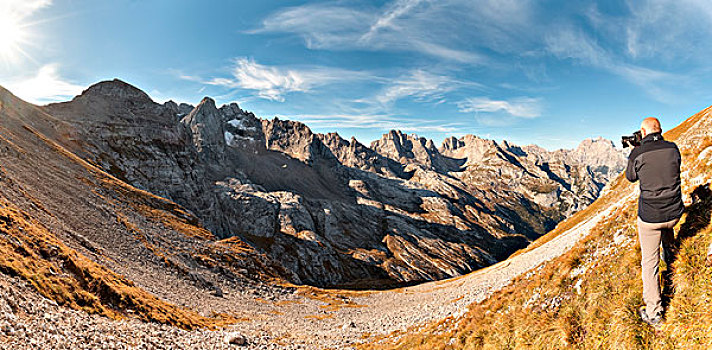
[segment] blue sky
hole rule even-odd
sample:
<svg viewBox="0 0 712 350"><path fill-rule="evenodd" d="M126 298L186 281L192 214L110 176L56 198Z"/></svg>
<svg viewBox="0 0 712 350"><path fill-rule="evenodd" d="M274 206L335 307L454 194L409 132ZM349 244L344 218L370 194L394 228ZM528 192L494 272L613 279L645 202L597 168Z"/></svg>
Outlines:
<svg viewBox="0 0 712 350"><path fill-rule="evenodd" d="M469 134L521 144L535 143L550 149L574 147L583 138L602 136L618 141L620 135L637 129L643 116L658 116L667 129L712 103L712 73L708 64L712 49L712 2L697 0L606 1L420 0L372 1L134 1L0 0L0 84L27 100L38 104L69 99L89 85L101 80L120 78L146 91L157 101L173 100L195 104L204 96L211 96L220 104L234 101L263 118L278 117L302 121L318 132L338 131L345 139L353 136L367 144L391 128L441 141L445 136Z"/></svg>

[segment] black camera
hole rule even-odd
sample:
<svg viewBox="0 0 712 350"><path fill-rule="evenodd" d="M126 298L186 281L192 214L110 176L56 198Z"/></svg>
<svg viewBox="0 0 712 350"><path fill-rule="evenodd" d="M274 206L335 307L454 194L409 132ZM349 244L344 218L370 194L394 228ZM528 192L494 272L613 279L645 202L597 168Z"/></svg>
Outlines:
<svg viewBox="0 0 712 350"><path fill-rule="evenodd" d="M642 138L642 134L640 130L633 132L633 135L627 136L622 136L621 142L622 142L624 148L629 147L636 147L641 145Z"/></svg>

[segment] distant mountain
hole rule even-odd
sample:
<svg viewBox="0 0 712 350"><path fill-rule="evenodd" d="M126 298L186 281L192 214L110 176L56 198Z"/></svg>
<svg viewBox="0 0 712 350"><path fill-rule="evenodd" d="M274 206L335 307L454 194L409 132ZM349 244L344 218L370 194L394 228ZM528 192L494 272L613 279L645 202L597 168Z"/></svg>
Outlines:
<svg viewBox="0 0 712 350"><path fill-rule="evenodd" d="M585 140L577 149L549 152L537 146L519 146L482 139L472 135L446 139L438 149L431 140L393 130L367 147L354 139L346 140L335 133L317 134L298 121L260 119L233 103L217 108L213 100L206 97L195 107L170 101L159 105L141 90L118 80L96 83L71 101L43 106L42 110L62 124L61 136L46 136L70 151L130 185L165 198L185 208L218 238L236 237L251 245L281 266L284 279L321 286L384 287L456 276L497 262L554 227L559 221L590 204L623 168L626 157L606 139Z"/></svg>

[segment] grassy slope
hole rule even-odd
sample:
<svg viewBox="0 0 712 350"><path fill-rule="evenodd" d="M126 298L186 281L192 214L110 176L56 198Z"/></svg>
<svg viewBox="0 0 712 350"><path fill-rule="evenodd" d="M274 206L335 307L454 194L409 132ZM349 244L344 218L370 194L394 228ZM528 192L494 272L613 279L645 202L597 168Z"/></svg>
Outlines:
<svg viewBox="0 0 712 350"><path fill-rule="evenodd" d="M39 293L61 305L88 312L100 314L115 319L121 319L131 313L142 320L169 324L187 329L217 327L236 322L235 318L227 315L203 316L194 311L181 308L160 299L137 286L130 280L93 261L60 241L50 230L4 198L0 198L0 271L9 275L22 277L31 283ZM116 179L91 165L33 131L39 137L53 146L59 154L85 166L98 180L104 188L113 190L117 196L114 200L122 200L134 206L150 220L159 222L167 228L198 239L207 240L213 238L209 231L201 226L179 206L165 199L135 188ZM229 252L212 251L206 247L206 259L223 261L229 265L232 259L240 259L244 250L249 249L243 242L227 242L217 242L219 247ZM138 228L132 226L123 214L117 210L117 220L131 226L133 231L141 232ZM87 181L87 185L93 185L92 181ZM154 251L158 256L162 253Z"/></svg>
<svg viewBox="0 0 712 350"><path fill-rule="evenodd" d="M561 257L540 267L538 272L519 277L511 285L478 304L471 305L468 313L460 319L448 318L438 323L415 328L401 334L397 333L363 346L367 349L499 349L522 348L557 349L563 348L654 349L710 349L712 345L712 267L705 267L706 250L712 239L710 217L712 199L710 195L690 205L676 230L680 252L672 267L674 293L668 292L665 301L669 303L666 322L658 332L643 324L635 312L642 303L642 284L640 278L640 252L635 224L636 204L633 199L593 229L590 235ZM709 118L709 107L666 134L666 138L679 141L683 157L683 191L689 195L694 189L703 194L708 191L712 168L710 157L712 137L693 132L691 127L704 118ZM564 222L543 240L548 240L596 212L633 188L620 176L612 190L589 209ZM707 150L705 157L698 157L703 150Z"/></svg>

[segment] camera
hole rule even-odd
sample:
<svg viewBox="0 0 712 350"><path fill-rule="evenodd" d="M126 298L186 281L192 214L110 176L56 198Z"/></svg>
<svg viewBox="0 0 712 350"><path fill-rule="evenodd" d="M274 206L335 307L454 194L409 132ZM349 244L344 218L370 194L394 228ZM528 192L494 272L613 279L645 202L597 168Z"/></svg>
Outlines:
<svg viewBox="0 0 712 350"><path fill-rule="evenodd" d="M629 147L636 147L641 145L642 138L642 134L640 130L636 131L631 135L629 136L622 136L621 142L622 142L624 148Z"/></svg>

